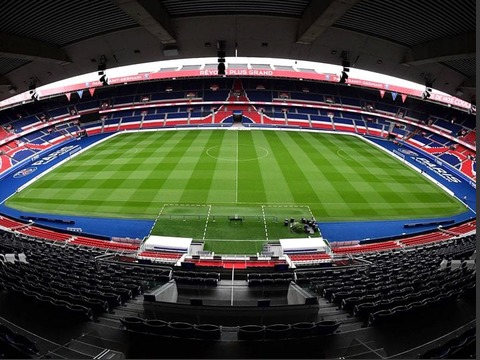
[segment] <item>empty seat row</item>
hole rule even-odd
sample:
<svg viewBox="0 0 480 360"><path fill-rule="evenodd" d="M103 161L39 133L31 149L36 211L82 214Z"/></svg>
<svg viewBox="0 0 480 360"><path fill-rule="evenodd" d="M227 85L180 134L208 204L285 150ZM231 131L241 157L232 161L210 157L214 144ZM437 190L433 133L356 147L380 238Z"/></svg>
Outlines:
<svg viewBox="0 0 480 360"><path fill-rule="evenodd" d="M324 336L332 334L339 328L341 322L330 320L325 320L317 322L303 322L291 324L249 325L237 326L237 339L243 341L256 341L286 339L296 339L300 338ZM136 317L126 317L119 320L126 329L137 334L145 334L159 336L171 336L185 338L208 340L221 340L222 326L210 324L193 324L182 322L170 322L154 319L144 319Z"/></svg>
<svg viewBox="0 0 480 360"><path fill-rule="evenodd" d="M264 278L266 279L252 279L248 280L248 286L250 287L263 286L285 286L290 284L291 280L292 279L284 278L278 278L274 279L268 278Z"/></svg>
<svg viewBox="0 0 480 360"><path fill-rule="evenodd" d="M199 285L210 286L217 286L218 280L217 278L205 278L193 277L183 276L181 277L174 277L175 281L179 284Z"/></svg>
<svg viewBox="0 0 480 360"><path fill-rule="evenodd" d="M395 241L385 241L377 243L353 246L349 246L339 247L333 249L334 253L339 254L352 254L377 251L382 251L400 248L400 245Z"/></svg>
<svg viewBox="0 0 480 360"><path fill-rule="evenodd" d="M72 303L68 301L54 298L49 296L45 296L37 293L32 292L20 286L8 283L4 283L3 286L13 298L15 301L22 302L22 301L29 302L33 302L37 305L45 305L43 309L48 309L52 310L57 314L68 314L73 321L76 318L82 320L93 320L93 313L92 309L83 305L76 303Z"/></svg>
<svg viewBox="0 0 480 360"><path fill-rule="evenodd" d="M188 338L202 340L219 340L221 337L222 327L218 325L208 324L192 324L184 322L170 322L154 319L143 319L136 317L127 317L119 319L125 329L138 334L143 334L157 336L169 336L183 338Z"/></svg>
<svg viewBox="0 0 480 360"><path fill-rule="evenodd" d="M41 354L35 342L32 341L26 337L12 330L8 327L0 324L0 358L5 359L39 358Z"/></svg>
<svg viewBox="0 0 480 360"><path fill-rule="evenodd" d="M476 358L476 325L471 328L466 330L461 334L450 339L443 344L437 345L422 353L417 356L418 359L472 359Z"/></svg>
<svg viewBox="0 0 480 360"><path fill-rule="evenodd" d="M171 261L180 259L181 258L183 254L181 253L160 252L155 251L143 251L137 255L140 257L148 257L158 259L158 258L171 260Z"/></svg>
<svg viewBox="0 0 480 360"><path fill-rule="evenodd" d="M399 305L388 309L384 309L370 313L368 320L368 326L380 326L384 325L391 326L393 321L406 321L418 316L426 315L425 314L426 309L436 307L436 308L445 309L445 305L455 302L459 295L459 291L451 291L444 294L440 294L432 298L425 299L424 301L411 303L403 305Z"/></svg>
<svg viewBox="0 0 480 360"><path fill-rule="evenodd" d="M200 278L214 278L220 281L220 273L216 272L211 272L195 271L191 271L175 270L174 275L175 278L183 277Z"/></svg>
<svg viewBox="0 0 480 360"><path fill-rule="evenodd" d="M93 247L113 250L122 251L136 251L140 248L138 244L134 244L122 243L110 241L99 240L91 238L77 236L74 240L70 241L69 245L74 245L89 246Z"/></svg>
<svg viewBox="0 0 480 360"><path fill-rule="evenodd" d="M393 299L381 300L374 302L365 302L354 306L353 315L366 323L370 321L370 325L376 322L370 318L371 314L382 311L381 316L384 317L388 315L384 310L391 310L401 306L414 310L414 311L410 313L421 314L422 310L433 307L440 304L444 305L444 304L456 301L460 295L461 291L452 290L446 293L442 293L438 291L432 291L427 293L428 297L424 297L422 300L412 301L410 302L403 299Z"/></svg>
<svg viewBox="0 0 480 360"><path fill-rule="evenodd" d="M247 276L247 280L258 279L285 279L292 280L295 278L294 277L293 273L289 272L276 272L272 273L270 272L268 273L248 273Z"/></svg>
<svg viewBox="0 0 480 360"><path fill-rule="evenodd" d="M330 260L331 258L330 254L322 253L310 253L308 254L293 254L289 255L290 259L294 262L309 261L313 261Z"/></svg>
<svg viewBox="0 0 480 360"><path fill-rule="evenodd" d="M303 322L291 324L254 325L246 325L238 327L238 340L249 341L275 340L284 339L294 339L318 336L324 336L333 334L340 327L340 322L332 320L324 320L317 322Z"/></svg>

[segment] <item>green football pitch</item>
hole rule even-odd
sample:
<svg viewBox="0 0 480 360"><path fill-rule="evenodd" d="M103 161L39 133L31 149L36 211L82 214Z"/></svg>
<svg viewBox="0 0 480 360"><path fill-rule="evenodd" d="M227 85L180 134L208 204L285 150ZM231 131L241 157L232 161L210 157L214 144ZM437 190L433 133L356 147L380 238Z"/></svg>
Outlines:
<svg viewBox="0 0 480 360"><path fill-rule="evenodd" d="M7 205L16 209L43 213L106 217L148 219L156 220L152 234L171 236L192 237L196 240L205 240L205 249L221 253L254 253L261 250L266 240L273 241L283 238L308 236L293 233L283 223L285 219L314 218L318 221L339 221L425 218L449 216L465 211L460 202L396 159L361 139L352 136L306 132L253 130L184 130L128 133L119 134L66 162L8 200Z"/></svg>

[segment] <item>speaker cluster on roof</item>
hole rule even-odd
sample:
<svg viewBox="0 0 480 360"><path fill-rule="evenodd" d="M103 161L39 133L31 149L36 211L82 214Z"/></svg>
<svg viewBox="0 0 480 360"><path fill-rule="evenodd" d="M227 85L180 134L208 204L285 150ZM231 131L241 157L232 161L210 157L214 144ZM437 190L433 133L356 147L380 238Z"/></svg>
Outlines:
<svg viewBox="0 0 480 360"><path fill-rule="evenodd" d="M101 82L103 86L105 86L109 85L108 76L107 78L106 71L107 68L106 63L107 61L105 56L103 55L101 55L99 63L97 71L98 70L99 81Z"/></svg>
<svg viewBox="0 0 480 360"><path fill-rule="evenodd" d="M29 92L30 96L33 101L38 101L39 99L38 92L37 94L36 88L36 84L33 82L31 82L29 86Z"/></svg>
<svg viewBox="0 0 480 360"><path fill-rule="evenodd" d="M341 58L342 56L342 65L343 69L340 76L339 83L344 84L345 84L347 79L348 79L348 73L350 68L349 53L348 51L342 51Z"/></svg>
<svg viewBox="0 0 480 360"><path fill-rule="evenodd" d="M425 84L425 89L422 94L422 100L426 100L426 99L430 98L433 90L433 83L435 80L436 79L432 79L432 75L430 74L424 74Z"/></svg>
<svg viewBox="0 0 480 360"><path fill-rule="evenodd" d="M225 64L225 58L226 54L225 47L225 42L224 40L221 40L217 41L217 49L218 65L217 70L218 68L218 75L223 75L223 77L226 73L225 72L226 69Z"/></svg>
<svg viewBox="0 0 480 360"><path fill-rule="evenodd" d="M350 70L349 69L344 67L341 73L340 80L339 78L339 83L344 84L345 84L347 79L348 79L348 74L346 73Z"/></svg>
<svg viewBox="0 0 480 360"><path fill-rule="evenodd" d="M430 87L425 87L425 89L422 94L422 100L423 100L427 99L431 97L432 88Z"/></svg>

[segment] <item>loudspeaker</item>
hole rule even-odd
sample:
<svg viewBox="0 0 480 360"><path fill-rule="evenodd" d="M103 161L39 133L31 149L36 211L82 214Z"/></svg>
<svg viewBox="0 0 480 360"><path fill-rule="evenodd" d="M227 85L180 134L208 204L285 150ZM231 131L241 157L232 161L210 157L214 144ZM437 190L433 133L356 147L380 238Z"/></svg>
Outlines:
<svg viewBox="0 0 480 360"><path fill-rule="evenodd" d="M195 306L199 306L203 305L203 300L201 299L195 298L191 298L190 300L190 304Z"/></svg>
<svg viewBox="0 0 480 360"><path fill-rule="evenodd" d="M257 306L260 307L269 307L270 305L270 299L258 299L257 302Z"/></svg>

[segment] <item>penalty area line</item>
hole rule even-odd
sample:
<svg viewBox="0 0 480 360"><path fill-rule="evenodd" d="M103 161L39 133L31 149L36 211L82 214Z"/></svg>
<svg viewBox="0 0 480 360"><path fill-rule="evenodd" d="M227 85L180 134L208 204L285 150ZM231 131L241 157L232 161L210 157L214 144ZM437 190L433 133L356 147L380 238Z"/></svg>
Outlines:
<svg viewBox="0 0 480 360"><path fill-rule="evenodd" d="M261 207L262 209L262 213L263 217L264 227L266 239L268 242L269 237L268 236L268 231L266 217L265 212L265 208L264 210L265 206L263 205Z"/></svg>
<svg viewBox="0 0 480 360"><path fill-rule="evenodd" d="M313 213L308 205L306 206L305 206L308 210L313 220L314 219L316 221L314 216Z"/></svg>
<svg viewBox="0 0 480 360"><path fill-rule="evenodd" d="M208 205L208 209L207 216L204 229L202 240L205 240L208 224L212 206L210 205Z"/></svg>
<svg viewBox="0 0 480 360"><path fill-rule="evenodd" d="M151 228L147 237L147 238L150 237L151 234L154 228L164 209L168 204L164 204L161 209L157 215L157 217L156 217L154 222Z"/></svg>

